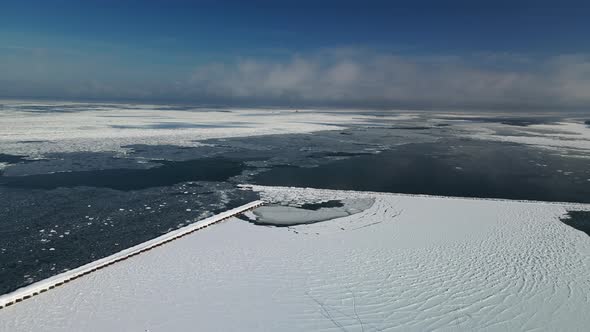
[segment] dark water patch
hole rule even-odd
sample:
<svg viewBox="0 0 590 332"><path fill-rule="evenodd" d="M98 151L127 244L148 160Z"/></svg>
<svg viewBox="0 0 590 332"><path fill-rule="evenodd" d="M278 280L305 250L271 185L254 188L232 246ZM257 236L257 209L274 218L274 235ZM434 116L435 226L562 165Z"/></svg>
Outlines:
<svg viewBox="0 0 590 332"><path fill-rule="evenodd" d="M163 119L167 118L166 116L150 115L144 114L146 115L141 114L143 115L99 115L99 117L108 118L140 118L145 120L146 119Z"/></svg>
<svg viewBox="0 0 590 332"><path fill-rule="evenodd" d="M175 192L170 194L170 195L175 196L181 196L189 194L187 191L178 191L180 192ZM207 195L215 193L211 191L206 191L204 192L199 192L198 195Z"/></svg>
<svg viewBox="0 0 590 332"><path fill-rule="evenodd" d="M245 217L244 213L240 213L242 214L238 214L234 216L234 217L243 221L251 222L254 223L254 221L246 216Z"/></svg>
<svg viewBox="0 0 590 332"><path fill-rule="evenodd" d="M308 156L312 158L333 157L349 157L366 155L370 155L373 153L367 152L347 152L340 151L336 152L323 152L315 153Z"/></svg>
<svg viewBox="0 0 590 332"><path fill-rule="evenodd" d="M327 126L343 126L341 125L330 122L307 121L295 121L295 123L304 124L318 125ZM346 127L362 127L369 128L373 127L377 128L381 127L381 126L373 124L372 123L370 127L367 127L367 123L363 122L356 123L350 122L352 123L346 123ZM384 124L383 127L387 126L388 125Z"/></svg>
<svg viewBox="0 0 590 332"><path fill-rule="evenodd" d="M590 203L590 187L587 180L590 176L590 171L587 166L587 160L576 158L565 158L544 153L538 150L517 144L466 140L450 140L437 143L407 144L381 153L328 162L313 168L276 168L253 176L253 182L261 185L305 187L346 190L353 190L469 197L579 202Z"/></svg>
<svg viewBox="0 0 590 332"><path fill-rule="evenodd" d="M586 233L588 235L590 235L590 211L569 211L565 217L560 219L563 223L576 229Z"/></svg>
<svg viewBox="0 0 590 332"><path fill-rule="evenodd" d="M6 163L13 164L21 162L26 161L26 156L14 155L0 153L0 162Z"/></svg>
<svg viewBox="0 0 590 332"><path fill-rule="evenodd" d="M161 123L150 124L144 125L111 125L112 128L121 129L172 129L195 128L232 128L247 127L249 123L243 122L226 122L214 124L197 124L193 123L173 122L163 122Z"/></svg>
<svg viewBox="0 0 590 332"><path fill-rule="evenodd" d="M400 130L428 130L433 129L432 127L420 126L390 126L385 124L381 126L369 126L365 128L370 129L381 129Z"/></svg>
<svg viewBox="0 0 590 332"><path fill-rule="evenodd" d="M337 132L319 132L312 135L276 135L207 140L203 142L217 149L224 149L223 156L242 160L246 158L250 160L259 160L263 162L254 163L259 167L265 167L285 165L309 166L327 160L330 155L337 157L344 157L356 155L363 155L369 153L368 147L383 147L379 143L387 139L378 134L373 136L371 131L356 135L354 140Z"/></svg>
<svg viewBox="0 0 590 332"><path fill-rule="evenodd" d="M428 130L432 129L432 127L420 126L410 126L406 127L389 127L390 129L403 130Z"/></svg>
<svg viewBox="0 0 590 332"><path fill-rule="evenodd" d="M524 127L536 124L541 124L545 122L541 121L536 121L517 119L509 119L499 122L502 124L504 124L514 126L519 126Z"/></svg>
<svg viewBox="0 0 590 332"><path fill-rule="evenodd" d="M435 125L437 127L447 127L451 125L447 123L440 123Z"/></svg>
<svg viewBox="0 0 590 332"><path fill-rule="evenodd" d="M495 129L495 135L501 136L505 136L526 137L545 137L545 135L540 134L542 133L537 133L537 131L530 130L524 131L516 131L512 129L508 128L503 128L499 129Z"/></svg>
<svg viewBox="0 0 590 332"><path fill-rule="evenodd" d="M100 110L109 107L124 108L119 105L97 104L62 104L60 105L16 105L12 106L13 108L23 112L32 113L73 113L92 110Z"/></svg>
<svg viewBox="0 0 590 332"><path fill-rule="evenodd" d="M274 164L273 163L272 168L279 168L277 169L284 168L297 168L300 166L289 164Z"/></svg>
<svg viewBox="0 0 590 332"><path fill-rule="evenodd" d="M445 118L448 120L458 120L476 122L494 123L498 123L513 126L525 127L527 126L541 124L551 124L556 122L557 118L543 117L453 117L451 118Z"/></svg>
<svg viewBox="0 0 590 332"><path fill-rule="evenodd" d="M337 200L329 200L329 201L317 203L306 203L300 206L299 208L307 210L311 210L315 211L320 209L322 208L326 208L343 207L344 205L343 201Z"/></svg>
<svg viewBox="0 0 590 332"><path fill-rule="evenodd" d="M9 167L5 169L4 176L22 176L54 173L67 172L75 172L108 169L144 169L160 165L158 163L152 162L148 159L136 160L129 158L122 158L111 152L71 152L69 153L51 153L44 155L45 159L41 159L29 160Z"/></svg>
<svg viewBox="0 0 590 332"><path fill-rule="evenodd" d="M156 106L153 110L158 111L175 111L198 112L212 112L231 113L232 111L220 106L211 106L199 105L201 106L189 105L183 106L177 105L169 106L161 105Z"/></svg>
<svg viewBox="0 0 590 332"><path fill-rule="evenodd" d="M28 106L28 107L18 110L20 111L30 113L73 113L81 111L77 109L68 109L51 107L47 106L48 107L42 106Z"/></svg>
<svg viewBox="0 0 590 332"><path fill-rule="evenodd" d="M238 116L249 117L268 116L278 116L291 115L294 113L300 113L298 112L278 112L270 110L266 110L268 111L259 112L239 113Z"/></svg>
<svg viewBox="0 0 590 332"><path fill-rule="evenodd" d="M245 168L242 162L223 158L209 158L177 162L161 161L162 166L145 169L111 169L88 171L66 172L10 177L0 176L0 185L12 188L43 189L53 189L63 187L78 187L83 186L87 187L108 188L125 191L144 189L152 187L168 186L187 181L225 181L232 177L240 174Z"/></svg>
<svg viewBox="0 0 590 332"><path fill-rule="evenodd" d="M20 141L17 141L17 143L53 143L53 142L45 140L24 140Z"/></svg>
<svg viewBox="0 0 590 332"><path fill-rule="evenodd" d="M234 150L230 147L218 146L213 144L202 146L193 147L189 146L163 145L148 145L138 144L134 145L121 146L129 151L125 157L134 160L158 160L183 161L220 156L224 156L231 159L230 155L228 154Z"/></svg>

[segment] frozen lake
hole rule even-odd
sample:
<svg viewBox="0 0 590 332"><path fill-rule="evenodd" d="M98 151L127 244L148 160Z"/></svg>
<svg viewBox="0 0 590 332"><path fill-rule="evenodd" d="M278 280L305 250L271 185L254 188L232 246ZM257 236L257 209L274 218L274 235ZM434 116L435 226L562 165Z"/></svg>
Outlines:
<svg viewBox="0 0 590 332"><path fill-rule="evenodd" d="M113 253L209 216L258 198L258 193L238 187L248 183L404 193L578 202L588 202L590 183L590 130L579 115L533 115L511 116L401 112L252 109L232 109L110 104L4 103L0 115L0 124L5 129L0 134L0 209L2 232L0 239L0 294ZM327 213L309 212L283 213L282 224L306 223L310 220L328 220L350 212L335 209ZM276 224L276 214L268 220Z"/></svg>

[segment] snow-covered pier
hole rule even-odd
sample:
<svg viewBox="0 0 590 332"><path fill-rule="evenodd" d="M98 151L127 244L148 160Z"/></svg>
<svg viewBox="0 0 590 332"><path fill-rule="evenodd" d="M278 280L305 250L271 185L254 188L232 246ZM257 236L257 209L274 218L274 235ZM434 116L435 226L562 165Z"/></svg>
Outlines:
<svg viewBox="0 0 590 332"><path fill-rule="evenodd" d="M189 225L170 232L158 237L121 251L109 256L92 262L74 269L46 279L16 290L16 291L6 294L0 296L0 309L5 307L22 301L85 275L154 248L194 232L208 227L212 225L223 221L231 217L263 205L264 201L254 201L247 204L223 212Z"/></svg>

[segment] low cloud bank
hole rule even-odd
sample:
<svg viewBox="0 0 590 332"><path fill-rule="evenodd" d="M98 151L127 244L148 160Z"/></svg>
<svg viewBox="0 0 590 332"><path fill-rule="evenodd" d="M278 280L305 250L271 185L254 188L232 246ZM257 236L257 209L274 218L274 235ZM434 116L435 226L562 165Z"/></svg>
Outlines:
<svg viewBox="0 0 590 332"><path fill-rule="evenodd" d="M141 77L132 72L121 71L115 74L116 68L97 68L102 74L93 76L90 69L78 75L67 72L71 66L62 66L64 74L35 77L13 75L12 79L0 79L0 96L34 96L61 98L123 99L151 101L253 105L364 107L434 109L563 110L584 110L590 103L590 56L584 54L545 56L528 56L509 54L484 54L453 56L409 56L362 50L337 49L328 51L294 55L278 58L238 58L222 62L207 63L172 74L167 72L152 72L151 76Z"/></svg>
<svg viewBox="0 0 590 332"><path fill-rule="evenodd" d="M586 107L590 102L590 57L579 55L557 56L541 59L536 59L511 55L484 55L465 57L410 57L366 53L347 55L296 56L284 61L262 61L254 59L243 59L230 63L217 63L201 66L194 71L189 84L195 93L219 98L268 100L272 102L332 104L336 105L351 104L362 106L446 107L527 109L543 108L569 109Z"/></svg>

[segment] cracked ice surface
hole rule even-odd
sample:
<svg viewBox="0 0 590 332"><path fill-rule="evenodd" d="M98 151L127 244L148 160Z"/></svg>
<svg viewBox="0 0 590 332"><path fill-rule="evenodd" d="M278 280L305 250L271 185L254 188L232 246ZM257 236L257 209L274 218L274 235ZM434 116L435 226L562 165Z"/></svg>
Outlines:
<svg viewBox="0 0 590 332"><path fill-rule="evenodd" d="M222 331L271 330L421 331L428 330L585 330L590 323L590 280L590 242L587 235L560 222L559 218L570 208L590 209L589 205L452 198L305 189L276 188L253 186L263 196L292 202L320 200L373 198L375 202L370 208L355 215L314 224L280 228L258 226L235 219L195 233L0 311L0 331L91 331L125 330L154 331L185 330Z"/></svg>

